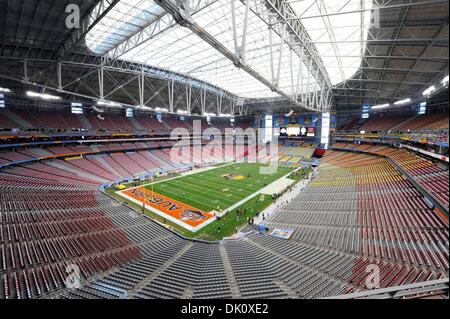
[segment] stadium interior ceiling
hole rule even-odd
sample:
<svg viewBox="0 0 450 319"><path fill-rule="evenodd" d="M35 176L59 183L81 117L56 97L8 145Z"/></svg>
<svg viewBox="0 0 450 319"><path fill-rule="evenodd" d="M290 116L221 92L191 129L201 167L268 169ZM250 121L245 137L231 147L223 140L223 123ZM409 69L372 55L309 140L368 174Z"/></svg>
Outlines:
<svg viewBox="0 0 450 319"><path fill-rule="evenodd" d="M448 1L431 0L425 1L396 0L391 1L350 1L338 8L333 1L251 1L246 15L245 1L205 0L191 1L193 24L184 23L170 7L170 1L135 0L131 1L1 1L0 19L3 23L0 42L1 76L0 81L24 90L35 87L42 90L66 92L68 98L104 99L133 106L158 107L176 110L179 106L191 104L191 112L214 112L219 98L223 108L238 114L235 101L245 97L244 106L240 113L251 113L273 109L336 110L357 110L365 103L376 105L419 96L431 84L438 83L448 72ZM82 21L80 30L65 28L66 7L69 3L79 5ZM272 12L282 4L289 6L289 12L277 11L283 18ZM187 103L186 86L191 87L191 103ZM141 70L147 74L141 85L138 78ZM145 96L140 99L139 86L144 85ZM276 19L286 18L284 25ZM221 44L221 48L214 47L215 41Z"/></svg>

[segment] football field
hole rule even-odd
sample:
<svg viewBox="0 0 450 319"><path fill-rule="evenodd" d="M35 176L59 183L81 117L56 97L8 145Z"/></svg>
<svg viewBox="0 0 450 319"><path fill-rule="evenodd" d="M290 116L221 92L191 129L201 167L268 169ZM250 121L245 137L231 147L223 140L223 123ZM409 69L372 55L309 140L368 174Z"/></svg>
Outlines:
<svg viewBox="0 0 450 319"><path fill-rule="evenodd" d="M251 217L269 205L272 201L272 195L261 196L260 191L266 187L270 188L287 175L292 172L293 168L279 166L276 171L267 174L267 166L260 164L234 163L215 167L205 168L201 170L139 186L116 192L125 201L139 206L141 210L155 214L161 218L163 223L170 222L176 228L181 227L185 230L199 234L199 229L203 232L210 232L214 227L226 224L228 232L236 223L231 221L238 209L246 210L240 216L244 218ZM236 224L242 224L241 220Z"/></svg>
<svg viewBox="0 0 450 319"><path fill-rule="evenodd" d="M260 167L264 165L255 164L239 163L216 168L189 175L144 186L146 189L164 196L189 205L200 210L207 212L224 210L256 192L292 171L292 168L279 167L274 174L260 174Z"/></svg>

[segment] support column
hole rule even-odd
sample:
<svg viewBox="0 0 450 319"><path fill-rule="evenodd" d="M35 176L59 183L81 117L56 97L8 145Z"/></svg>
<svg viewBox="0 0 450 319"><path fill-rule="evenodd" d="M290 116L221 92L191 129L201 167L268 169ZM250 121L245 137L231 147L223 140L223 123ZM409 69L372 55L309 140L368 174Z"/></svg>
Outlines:
<svg viewBox="0 0 450 319"><path fill-rule="evenodd" d="M174 83L173 81L169 81L168 83L168 87L169 103L169 112L172 112L173 114L174 108Z"/></svg>
<svg viewBox="0 0 450 319"><path fill-rule="evenodd" d="M59 62L57 64L57 78L58 86L58 90L62 90L63 89L62 82L62 64L63 63Z"/></svg>
<svg viewBox="0 0 450 319"><path fill-rule="evenodd" d="M217 108L218 114L222 114L223 113L222 110L222 95L218 96L217 97Z"/></svg>
<svg viewBox="0 0 450 319"><path fill-rule="evenodd" d="M322 110L324 109L324 102L323 104L324 96L324 91L326 90L322 89L321 92L319 104L319 109ZM324 88L325 86L324 80L322 82L322 86L320 87Z"/></svg>
<svg viewBox="0 0 450 319"><path fill-rule="evenodd" d="M201 110L202 114L206 113L206 89L202 89L201 93L200 91L201 105Z"/></svg>
<svg viewBox="0 0 450 319"><path fill-rule="evenodd" d="M23 63L23 68L24 76L23 80L26 82L29 82L28 71L28 62L26 58Z"/></svg>
<svg viewBox="0 0 450 319"><path fill-rule="evenodd" d="M284 26L283 26L281 39L279 53L278 65L277 69L276 82L274 83L277 88L279 87L279 83L281 67L282 60L283 48L285 36L285 32L286 30Z"/></svg>
<svg viewBox="0 0 450 319"><path fill-rule="evenodd" d="M104 70L103 66L101 66L98 71L99 90L99 96L102 101L104 98Z"/></svg>
<svg viewBox="0 0 450 319"><path fill-rule="evenodd" d="M139 104L142 108L144 106L145 102L145 76L143 68L141 69L141 73L138 77L139 93Z"/></svg>
<svg viewBox="0 0 450 319"><path fill-rule="evenodd" d="M190 84L185 86L186 92L186 105L188 114L190 115L192 110L191 104L192 90L192 85Z"/></svg>

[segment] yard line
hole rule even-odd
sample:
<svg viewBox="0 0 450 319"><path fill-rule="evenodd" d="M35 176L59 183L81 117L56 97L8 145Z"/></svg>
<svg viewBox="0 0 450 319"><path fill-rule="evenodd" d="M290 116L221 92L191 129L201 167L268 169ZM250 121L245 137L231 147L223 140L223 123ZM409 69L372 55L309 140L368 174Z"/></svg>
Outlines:
<svg viewBox="0 0 450 319"><path fill-rule="evenodd" d="M232 200L224 199L223 196L219 197L215 196L205 196L204 191L203 191L199 193L185 190L186 189L180 190L179 189L173 186L167 186L171 189L174 189L174 187L177 191L177 193L175 193L180 195L178 196L184 198L184 200L188 200L190 199L183 196L182 197L182 193L186 193L196 197L201 197L204 201L205 199L205 198L209 200L217 200L222 201L224 200L231 203L233 203L236 201ZM161 193L164 193L164 189L161 189Z"/></svg>
<svg viewBox="0 0 450 319"><path fill-rule="evenodd" d="M171 180L182 178L188 176L193 176L198 174L203 173L210 171L215 171L213 170L219 169L232 165L236 165L236 163L228 163L208 170L187 174L183 174L166 179L145 184L131 188L129 189L132 189L140 187L145 187L149 185L161 183Z"/></svg>
<svg viewBox="0 0 450 319"><path fill-rule="evenodd" d="M181 200L177 200L177 198L171 198L173 199L182 202L189 205L189 204L184 201L187 199L208 207L213 207L214 210L218 207L216 206L211 206L207 204L205 204L205 198L212 202L211 197L202 195L200 195L196 193L189 192L184 190L182 191L177 188L175 192L159 188L160 186L158 188L154 189L155 192L164 195L164 192L175 195L175 197L181 198L179 199ZM183 197L182 194L183 192L191 195L189 198ZM224 200L231 203L231 204L235 202L236 201L231 201L226 199ZM201 198L202 200L203 201L196 200L192 198ZM174 187L170 186L167 188L174 189ZM219 199L222 201L225 199L221 198ZM158 190L158 189L162 190L159 193ZM215 196L212 198L217 199ZM198 208L200 207L195 207Z"/></svg>
<svg viewBox="0 0 450 319"><path fill-rule="evenodd" d="M200 189L202 193L211 193L211 189L207 188L204 187L204 185L198 184L191 181L189 181L188 184L180 185L182 184L178 184L175 186L179 187L183 187L183 186L187 188L194 186ZM222 197L224 192L220 189L221 187L217 188L214 188L213 192L219 194L221 199ZM233 196L237 199L239 199L242 197L238 196ZM234 192L233 193L239 194L240 196L240 193ZM216 185L219 183L214 183L212 184ZM227 185L221 184L218 185L222 185L226 186ZM203 183L206 180L202 180Z"/></svg>
<svg viewBox="0 0 450 319"><path fill-rule="evenodd" d="M277 175L270 179L258 182L259 181L252 181L252 183L261 188L265 187L264 183L265 184L269 184L285 175L284 172L282 175L281 172L279 176L277 173ZM242 183L244 184L239 185L240 188L244 188L249 190L250 191L254 191L255 187L249 187L248 184ZM214 183L215 184L219 182L216 180L212 181L208 179L208 181L210 181ZM230 185L228 184L220 184L225 185L230 187ZM262 175L260 175L261 179L263 179ZM216 179L217 179L217 177L213 177ZM228 182L232 182L234 181L230 181ZM241 181L237 181L235 182L239 182ZM235 186L234 184L233 187Z"/></svg>
<svg viewBox="0 0 450 319"><path fill-rule="evenodd" d="M257 165L256 167L249 166L245 167L246 166L239 166L245 168L245 172L242 172L242 176L249 173L253 174L262 179L268 176L259 173L259 168L260 170L261 165ZM202 172L204 173L201 175L205 175L214 176L215 178L219 177L217 175L224 173L229 173L229 170L217 169L219 170L210 170L206 172ZM289 169L283 168L280 172L273 174L272 174L270 179L273 180L277 179L283 176L287 173L291 171L293 171Z"/></svg>
<svg viewBox="0 0 450 319"><path fill-rule="evenodd" d="M248 192L254 192L256 188L257 189L261 189L265 187L265 183L252 182L251 184L240 183L237 180L235 184L234 181L230 181L230 183L219 183L219 184L229 188L237 189L241 189L244 190ZM266 183L267 185L274 181L272 180L271 180ZM219 182L214 182L215 184Z"/></svg>
<svg viewBox="0 0 450 319"><path fill-rule="evenodd" d="M212 185L221 185L217 189L218 193L223 193L220 188L228 188L230 189L228 193L232 193L242 195L242 192L238 191L238 189L245 189L247 193L252 193L256 190L264 188L263 187L263 185L259 185L259 184L255 185L258 187L249 187L244 184L236 185L238 184L231 184L227 182L220 182L216 180L202 179L204 180L197 180L196 183L192 182L191 183L197 186L203 187L203 185L198 185L197 182ZM243 198L239 195L239 199ZM213 188L216 189L216 187Z"/></svg>
<svg viewBox="0 0 450 319"><path fill-rule="evenodd" d="M233 185L226 184L218 182L217 180L213 182L212 180L207 180L211 182L206 182L204 177L203 179L195 179L195 183L191 180L187 181L187 184L184 185L185 187L196 186L201 188L204 193L204 191L211 192L211 188L204 187L204 184L214 185L213 190L216 193L221 195L219 196L223 196L223 194L222 190L224 187L229 188L238 188ZM232 193L242 195L240 192L233 191L229 191L229 193ZM237 199L241 199L241 196L233 196ZM254 192L254 188L252 188L248 190L251 192ZM181 186L183 185L177 184L177 186ZM217 185L221 185L218 188Z"/></svg>
<svg viewBox="0 0 450 319"><path fill-rule="evenodd" d="M202 179L200 184L202 183L212 185L216 185L214 186L220 185L219 188L214 187L214 192L220 194L221 194L222 197L224 192L221 190L224 188L229 188L230 190L226 193L230 193L237 194L241 195L243 193L236 191L232 191L231 189L236 189L237 187L231 185L219 183L217 182L211 182L213 181L208 182L207 183L205 179ZM211 189L203 187L205 185L200 185L191 181L190 181L187 187L189 187L193 185L199 187L200 187L204 190L206 190L211 193ZM241 196L240 196L233 196L240 200ZM253 189L249 189L247 190L251 192L255 190ZM196 181L200 182L200 179Z"/></svg>
<svg viewBox="0 0 450 319"><path fill-rule="evenodd" d="M212 206L208 205L206 200L199 201L194 199L195 198L200 198L200 196L198 195L191 195L193 196L189 197L189 201L194 202L201 204L199 208L189 204L184 201L183 202L183 197L178 193L170 191L165 192L169 194L176 195L174 196L167 196L174 200L176 200L193 207L199 209L209 212L210 211L216 209L216 207ZM206 209L204 209L200 207L206 207L208 208ZM179 198L181 199L176 199Z"/></svg>
<svg viewBox="0 0 450 319"><path fill-rule="evenodd" d="M219 188L213 187L214 192L221 196L219 197L223 200L223 193L221 189L222 187L231 188L231 189L228 193L236 194L237 192L234 190L238 187L248 190L249 194L253 193L256 190L262 189L266 183L262 182L259 183L255 181L256 187L249 187L244 184L238 185L231 185L228 183L222 183L217 181L217 176L214 176L214 181L208 178L202 177L192 179L196 182L191 181L193 180L186 181L190 184L186 185L184 180L177 180L165 183L168 185L173 185L175 182L177 187L185 187L190 188L188 187L195 188L193 187L200 188L203 193L206 189L204 186L199 184L207 184L216 186L218 184L220 185ZM238 200L242 199L242 196L237 197L233 196L234 198ZM269 180L269 184L277 179L275 178ZM208 189L209 194L212 189ZM243 195L240 191L239 195ZM212 170L208 171L209 174Z"/></svg>

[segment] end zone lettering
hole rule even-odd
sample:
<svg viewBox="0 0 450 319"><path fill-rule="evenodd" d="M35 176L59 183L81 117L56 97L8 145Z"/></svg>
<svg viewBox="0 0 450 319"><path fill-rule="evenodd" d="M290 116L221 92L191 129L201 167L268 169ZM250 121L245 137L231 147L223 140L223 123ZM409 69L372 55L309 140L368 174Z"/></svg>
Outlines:
<svg viewBox="0 0 450 319"><path fill-rule="evenodd" d="M155 213L193 232L194 232L215 220L214 215L170 198L146 189L143 187L137 187L132 189L124 190L117 193L139 205L143 205L145 202L145 208L152 210Z"/></svg>
<svg viewBox="0 0 450 319"><path fill-rule="evenodd" d="M226 314L268 314L268 305L266 304L226 304Z"/></svg>

